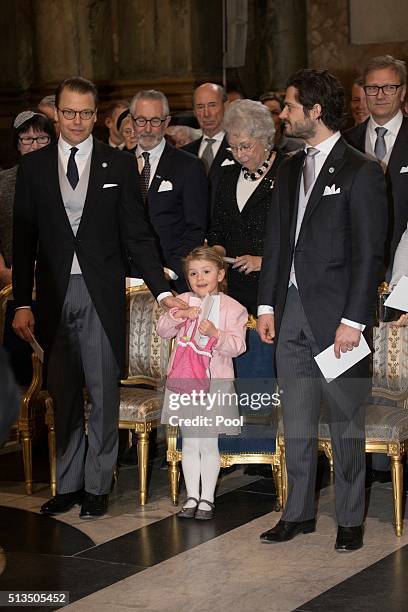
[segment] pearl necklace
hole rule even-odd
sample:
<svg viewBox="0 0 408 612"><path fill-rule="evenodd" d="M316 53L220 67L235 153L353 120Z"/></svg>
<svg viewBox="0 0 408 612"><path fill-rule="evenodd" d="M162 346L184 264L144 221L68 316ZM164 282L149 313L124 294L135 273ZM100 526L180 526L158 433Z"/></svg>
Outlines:
<svg viewBox="0 0 408 612"><path fill-rule="evenodd" d="M271 159L273 151L271 150L267 158L259 168L255 172L251 172L248 168L242 167L243 176L245 180L251 181L255 181L261 178L265 173L271 164Z"/></svg>

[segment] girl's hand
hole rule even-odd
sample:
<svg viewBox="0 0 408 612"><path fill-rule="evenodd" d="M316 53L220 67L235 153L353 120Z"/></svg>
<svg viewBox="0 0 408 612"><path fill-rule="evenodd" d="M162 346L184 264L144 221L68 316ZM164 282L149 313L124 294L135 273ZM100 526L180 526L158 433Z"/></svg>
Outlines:
<svg viewBox="0 0 408 612"><path fill-rule="evenodd" d="M179 319L185 319L185 318L194 320L197 319L201 311L202 310L198 307L193 306L185 309L176 310L173 314L174 318Z"/></svg>
<svg viewBox="0 0 408 612"><path fill-rule="evenodd" d="M199 326L199 332L204 335L210 337L218 337L218 330L214 325L213 323L206 319L202 321L201 322Z"/></svg>
<svg viewBox="0 0 408 612"><path fill-rule="evenodd" d="M248 274L256 271L260 271L262 263L262 257L259 256L244 255L236 257L235 262L232 267L237 269L241 272Z"/></svg>

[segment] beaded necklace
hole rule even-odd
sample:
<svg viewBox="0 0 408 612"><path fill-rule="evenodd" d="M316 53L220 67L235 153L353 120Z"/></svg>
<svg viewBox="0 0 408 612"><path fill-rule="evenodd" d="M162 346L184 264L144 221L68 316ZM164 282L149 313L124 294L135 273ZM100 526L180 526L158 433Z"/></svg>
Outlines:
<svg viewBox="0 0 408 612"><path fill-rule="evenodd" d="M245 180L251 181L255 181L262 177L270 166L271 162L270 162L273 151L271 150L267 158L259 168L255 172L251 172L248 168L242 167L243 176Z"/></svg>

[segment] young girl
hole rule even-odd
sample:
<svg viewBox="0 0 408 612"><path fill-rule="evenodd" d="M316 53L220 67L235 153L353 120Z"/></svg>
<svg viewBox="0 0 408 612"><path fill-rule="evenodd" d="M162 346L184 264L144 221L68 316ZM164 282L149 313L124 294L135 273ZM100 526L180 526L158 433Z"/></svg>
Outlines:
<svg viewBox="0 0 408 612"><path fill-rule="evenodd" d="M187 407L181 400L185 394L179 395L170 391L168 382L162 415L161 423L180 424L182 439L182 464L187 493L187 501L178 515L181 518L211 519L214 515L214 493L220 468L220 457L218 447L218 433L238 433L240 428L232 429L230 418L238 416L237 403L230 399L234 394L232 383L234 376L232 359L245 351L245 337L248 314L246 308L230 297L218 291L225 274L223 260L212 247L197 247L186 258L184 262L185 275L192 291L177 296L191 306L185 310L173 309L160 317L157 328L158 334L166 338L176 337L175 347L170 359L168 374L172 370L174 358L179 340L191 334L201 311L200 302L205 299L205 313L207 317L199 322L198 331L198 345L204 348L210 338L215 338L209 365L210 385L207 400L199 403L190 401ZM182 422L195 416L202 417L201 427L187 425ZM216 404L207 402L209 397L218 399ZM223 402L223 395L229 399ZM218 420L215 415L222 415Z"/></svg>

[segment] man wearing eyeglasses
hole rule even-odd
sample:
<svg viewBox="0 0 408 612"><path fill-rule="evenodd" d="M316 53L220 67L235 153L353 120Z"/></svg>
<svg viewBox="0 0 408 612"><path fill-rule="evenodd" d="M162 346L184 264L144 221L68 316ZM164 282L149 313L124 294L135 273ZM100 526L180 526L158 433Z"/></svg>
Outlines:
<svg viewBox="0 0 408 612"><path fill-rule="evenodd" d="M384 171L388 186L389 208L389 232L386 249L386 266L391 269L395 251L401 237L407 226L408 218L408 118L404 117L401 111L401 104L405 97L407 72L405 63L387 55L373 58L367 64L363 72L363 86L370 115L366 121L346 132L345 137L351 145L380 162Z"/></svg>
<svg viewBox="0 0 408 612"><path fill-rule="evenodd" d="M44 349L48 366L48 389L54 401L57 442L57 495L41 506L42 513L53 516L63 513L81 503L80 518L87 519L106 514L118 446L119 375L124 368L125 342L125 265L135 260L153 294L168 308L181 303L171 296L141 200L138 174L132 157L93 138L92 133L97 111L97 91L93 83L78 76L61 82L56 93L56 114L60 127L59 142L22 158L17 177L14 217L13 288L16 309L13 326L19 336L29 342L35 334ZM85 440L83 388L86 384L92 407L88 422L88 449ZM35 271L38 316L36 322L30 309Z"/></svg>
<svg viewBox="0 0 408 612"><path fill-rule="evenodd" d="M166 274L172 279L174 288L180 293L186 291L187 287L183 272L182 260L191 250L204 243L208 220L208 183L202 162L192 155L169 144L164 137L165 131L170 122L169 107L166 96L161 92L153 90L139 91L131 101L130 110L138 143L136 154L139 171L142 194L152 226L157 238L157 242Z"/></svg>

